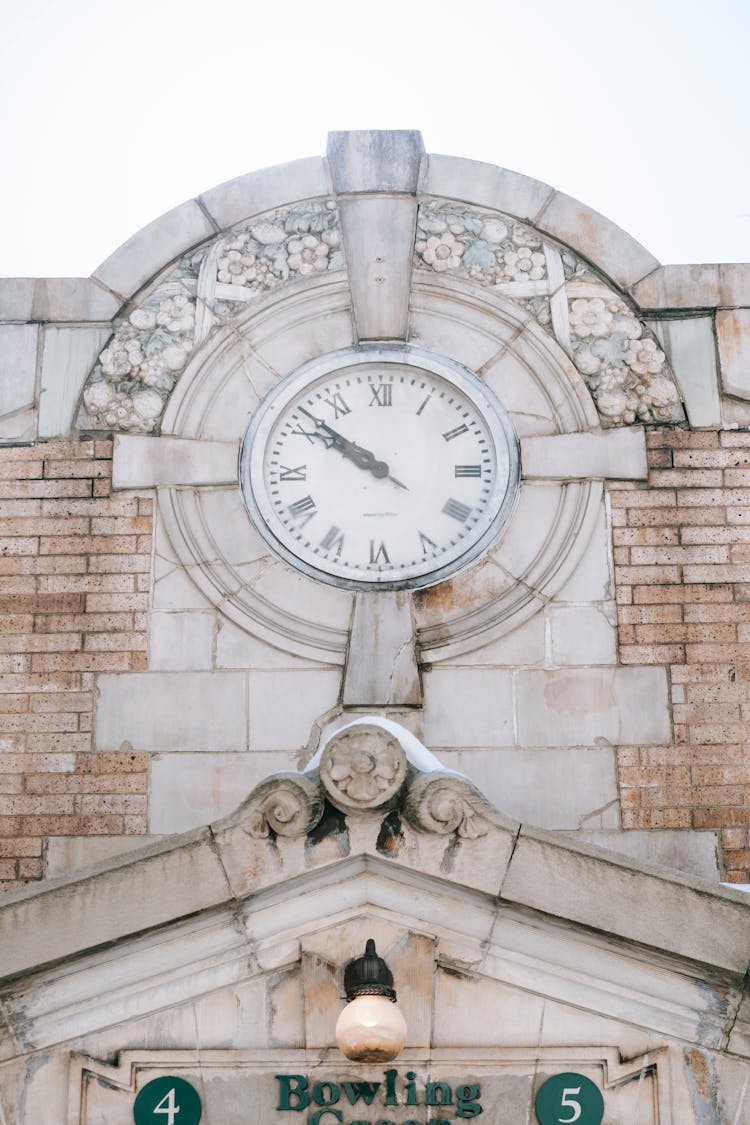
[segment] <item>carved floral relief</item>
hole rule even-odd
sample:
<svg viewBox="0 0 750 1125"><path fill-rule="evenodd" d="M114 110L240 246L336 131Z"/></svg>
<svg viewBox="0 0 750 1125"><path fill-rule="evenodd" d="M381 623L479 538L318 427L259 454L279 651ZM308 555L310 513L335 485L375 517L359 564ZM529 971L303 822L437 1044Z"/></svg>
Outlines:
<svg viewBox="0 0 750 1125"><path fill-rule="evenodd" d="M344 267L338 212L333 200L321 200L281 209L242 223L225 236L183 258L127 316L116 323L114 335L100 355L83 393L86 415L81 426L136 433L155 433L169 395L195 348L205 340L215 325L228 322L248 303L291 279L312 277Z"/></svg>
<svg viewBox="0 0 750 1125"><path fill-rule="evenodd" d="M545 240L535 229L498 213L445 203L429 203L420 205L415 246L415 267L464 277L522 303L562 347L587 382L604 427L641 423L678 423L684 419L679 393L665 356L655 339L622 298L576 255Z"/></svg>

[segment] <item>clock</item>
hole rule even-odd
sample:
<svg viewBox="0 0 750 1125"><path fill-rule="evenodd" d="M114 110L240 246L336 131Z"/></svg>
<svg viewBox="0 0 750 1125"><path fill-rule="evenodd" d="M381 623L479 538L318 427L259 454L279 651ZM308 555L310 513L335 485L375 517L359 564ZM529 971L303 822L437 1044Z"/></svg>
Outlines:
<svg viewBox="0 0 750 1125"><path fill-rule="evenodd" d="M439 582L476 560L495 540L512 512L520 481L518 441L509 416L495 396L472 371L452 360L404 343L372 343L341 349L305 363L277 384L258 409L243 440L240 455L240 483L245 505L255 526L278 555L309 576L345 588L364 591L417 589Z"/></svg>

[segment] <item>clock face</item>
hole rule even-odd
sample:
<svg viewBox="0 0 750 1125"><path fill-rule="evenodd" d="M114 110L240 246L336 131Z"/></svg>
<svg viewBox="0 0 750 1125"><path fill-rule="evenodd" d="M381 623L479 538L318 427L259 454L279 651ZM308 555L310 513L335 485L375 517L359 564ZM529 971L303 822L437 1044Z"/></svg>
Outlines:
<svg viewBox="0 0 750 1125"><path fill-rule="evenodd" d="M493 394L470 371L447 359L404 344L376 344L345 349L306 363L281 382L261 405L245 437L240 458L240 480L246 507L257 528L277 553L309 575L340 586L364 590L417 588L434 584L467 565L492 543L513 509L519 475L517 439L508 416Z"/></svg>

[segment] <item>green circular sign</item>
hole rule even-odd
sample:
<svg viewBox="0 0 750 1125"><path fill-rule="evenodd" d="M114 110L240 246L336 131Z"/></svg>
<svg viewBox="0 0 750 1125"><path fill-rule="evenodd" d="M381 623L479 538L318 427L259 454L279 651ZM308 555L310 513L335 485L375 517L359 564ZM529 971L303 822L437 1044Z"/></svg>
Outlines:
<svg viewBox="0 0 750 1125"><path fill-rule="evenodd" d="M589 1079L581 1074L571 1073L562 1073L547 1080L541 1087L537 1095L535 1106L537 1119L540 1125L601 1125L604 1109L603 1097L597 1086Z"/></svg>
<svg viewBox="0 0 750 1125"><path fill-rule="evenodd" d="M135 1125L198 1125L202 1111L199 1095L191 1084L178 1077L167 1076L154 1079L146 1084L137 1095L133 1109Z"/></svg>

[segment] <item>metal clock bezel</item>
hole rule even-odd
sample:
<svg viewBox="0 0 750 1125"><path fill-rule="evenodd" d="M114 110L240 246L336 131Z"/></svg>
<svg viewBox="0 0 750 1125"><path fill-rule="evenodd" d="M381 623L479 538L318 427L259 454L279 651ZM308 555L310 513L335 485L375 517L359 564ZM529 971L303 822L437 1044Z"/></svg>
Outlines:
<svg viewBox="0 0 750 1125"><path fill-rule="evenodd" d="M309 577L343 589L362 592L420 590L434 585L466 569L489 549L510 517L518 495L520 476L520 448L516 433L508 413L494 394L472 371L456 361L413 345L397 342L379 342L375 344L360 344L327 353L302 364L279 382L262 402L252 419L240 447L239 464L239 483L244 505L256 529L278 556ZM452 384L471 401L485 419L499 458L504 451L509 462L504 491L496 512L487 528L460 556L436 568L405 579L363 580L343 577L310 563L298 555L276 536L266 514L273 516L273 509L267 497L264 480L266 443L280 414L306 387L335 372L369 363L408 366L423 370Z"/></svg>

